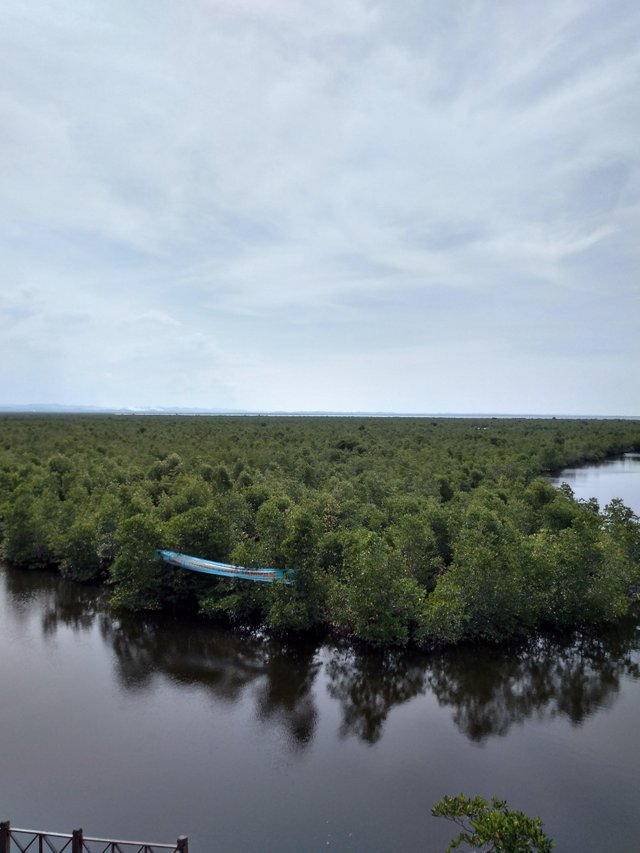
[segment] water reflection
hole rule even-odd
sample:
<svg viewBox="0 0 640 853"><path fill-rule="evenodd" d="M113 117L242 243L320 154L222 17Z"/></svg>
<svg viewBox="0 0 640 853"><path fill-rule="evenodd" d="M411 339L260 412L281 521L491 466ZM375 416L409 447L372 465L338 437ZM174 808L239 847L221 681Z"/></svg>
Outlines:
<svg viewBox="0 0 640 853"><path fill-rule="evenodd" d="M382 735L384 724L392 708L402 704L425 692L427 681L426 658L397 651L374 653L368 650L356 651L353 647L346 646L334 649L326 667L329 695L341 703L343 719L340 730L340 736L353 735L370 744L377 742Z"/></svg>
<svg viewBox="0 0 640 853"><path fill-rule="evenodd" d="M318 713L312 695L312 687L321 665L317 659L317 645L311 645L306 642L299 643L295 641L272 649L267 656L266 669L267 676L261 684L256 696L259 718L263 720L285 720L295 744L305 746L311 743L316 726Z"/></svg>
<svg viewBox="0 0 640 853"><path fill-rule="evenodd" d="M101 613L105 619L104 613L106 600L104 590L97 587L81 586L68 582L51 572L6 570L2 572L6 591L11 604L11 613L14 618L25 620L34 613L39 614L43 633L47 636L53 636L61 625L76 631L88 631Z"/></svg>
<svg viewBox="0 0 640 853"><path fill-rule="evenodd" d="M429 685L441 705L453 708L453 719L460 730L472 741L481 742L493 736L504 736L513 725L529 719L551 719L561 716L578 725L595 712L612 705L620 689L622 678L640 678L638 630L634 621L628 620L597 635L580 632L559 636L543 636L516 647L484 648L473 653L474 665L469 667L469 651L457 650L443 654L432 660L429 670Z"/></svg>
<svg viewBox="0 0 640 853"><path fill-rule="evenodd" d="M624 679L640 679L640 630L636 617L599 632L541 636L520 645L461 648L427 654L394 651L375 653L344 643L321 645L314 641L280 641L252 632L236 632L170 618L111 618L102 590L68 584L52 574L2 571L12 619L39 618L43 636L52 638L62 626L81 633L96 629L115 655L117 679L123 690L145 692L159 679L205 691L220 703L252 702L259 722L284 728L290 748L300 751L312 742L319 718L313 689L321 668L321 650L328 695L341 705L342 722L338 733L373 745L382 738L385 723L394 708L430 691L441 706L450 709L455 726L470 740L479 744L494 736L505 736L513 725L532 719L566 718L575 726L597 711L613 705Z"/></svg>
<svg viewBox="0 0 640 853"><path fill-rule="evenodd" d="M38 616L43 636L52 639L62 627L87 633L96 626L103 641L112 649L116 662L115 675L123 690L146 692L162 677L181 686L205 690L217 701L234 704L245 699L248 693L261 723L282 726L287 734L287 741L294 750L304 749L312 741L317 722L317 714L312 689L321 665L317 659L318 643L311 641L287 642L265 637L255 632L235 632L200 623L195 625L184 619L136 616L114 618L108 609L105 593L100 589L68 583L52 573L6 570L2 573L12 616L22 621Z"/></svg>
<svg viewBox="0 0 640 853"><path fill-rule="evenodd" d="M103 635L114 651L117 662L117 675L123 687L129 690L146 689L159 674L169 677L172 682L192 687L203 687L218 701L233 703L240 701L251 687L259 721L279 723L287 730L289 743L298 750L311 742L317 721L317 713L312 695L312 688L320 666L316 659L318 646L312 642L287 643L249 632L234 632L204 625L191 626L182 620L129 618L110 622Z"/></svg>

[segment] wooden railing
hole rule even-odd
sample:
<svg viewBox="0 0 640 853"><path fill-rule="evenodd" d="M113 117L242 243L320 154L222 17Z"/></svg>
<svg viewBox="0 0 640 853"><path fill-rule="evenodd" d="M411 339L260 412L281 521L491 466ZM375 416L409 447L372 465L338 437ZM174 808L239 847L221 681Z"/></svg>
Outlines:
<svg viewBox="0 0 640 853"><path fill-rule="evenodd" d="M158 853L163 850L172 853L188 853L188 838L180 835L175 844L169 844L113 840L84 836L82 828L76 829L70 834L57 833L17 828L12 828L9 821L0 822L0 853L52 853Z"/></svg>

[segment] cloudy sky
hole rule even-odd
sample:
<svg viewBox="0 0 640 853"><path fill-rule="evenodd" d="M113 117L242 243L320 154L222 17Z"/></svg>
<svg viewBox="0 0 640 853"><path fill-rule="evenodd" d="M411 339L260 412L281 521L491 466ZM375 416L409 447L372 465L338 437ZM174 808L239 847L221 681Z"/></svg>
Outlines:
<svg viewBox="0 0 640 853"><path fill-rule="evenodd" d="M53 403L110 406L187 406L248 409L640 415L640 5L634 0L82 0L1 0L0 19L0 404Z"/></svg>

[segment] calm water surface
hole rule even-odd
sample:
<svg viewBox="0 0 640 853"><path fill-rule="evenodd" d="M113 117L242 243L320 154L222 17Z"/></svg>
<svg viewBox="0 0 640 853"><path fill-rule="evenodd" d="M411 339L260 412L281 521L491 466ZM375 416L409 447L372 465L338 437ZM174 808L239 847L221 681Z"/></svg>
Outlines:
<svg viewBox="0 0 640 853"><path fill-rule="evenodd" d="M595 496L602 507L613 498L620 498L639 515L640 513L640 453L627 453L622 458L583 468L569 468L564 470L560 476L552 480L553 484L569 483L577 499L587 500Z"/></svg>
<svg viewBox="0 0 640 853"><path fill-rule="evenodd" d="M447 822L430 818L430 806L445 793L496 794L529 813L540 814L559 851L640 851L640 736L640 628L632 619L602 634L547 637L513 647L460 649L438 654L367 654L350 646L313 642L286 644L180 621L111 618L98 591L69 585L45 573L20 573L0 568L0 817L18 825L65 831L82 824L87 834L165 840L187 833L193 853L344 851L442 851L454 833ZM596 496L602 505L616 495L640 511L640 457L563 475L581 499Z"/></svg>

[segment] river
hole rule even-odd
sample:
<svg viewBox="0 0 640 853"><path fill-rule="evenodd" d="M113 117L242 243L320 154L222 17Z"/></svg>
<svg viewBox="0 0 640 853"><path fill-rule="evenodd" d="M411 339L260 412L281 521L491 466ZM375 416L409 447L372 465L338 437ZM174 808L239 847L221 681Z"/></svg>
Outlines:
<svg viewBox="0 0 640 853"><path fill-rule="evenodd" d="M560 852L640 851L639 784L640 752L640 627L631 619L601 633L541 637L524 644L451 650L434 654L391 652L377 654L326 641L285 643L174 619L115 619L108 613L100 590L70 585L50 574L17 572L1 567L0 574L0 817L17 825L65 832L80 824L89 835L169 841L187 833L192 853L352 851L442 853L456 828L430 815L430 806L446 792L504 796L511 806L542 817ZM640 455L562 475L580 498L596 497L603 504L616 495L640 512Z"/></svg>

